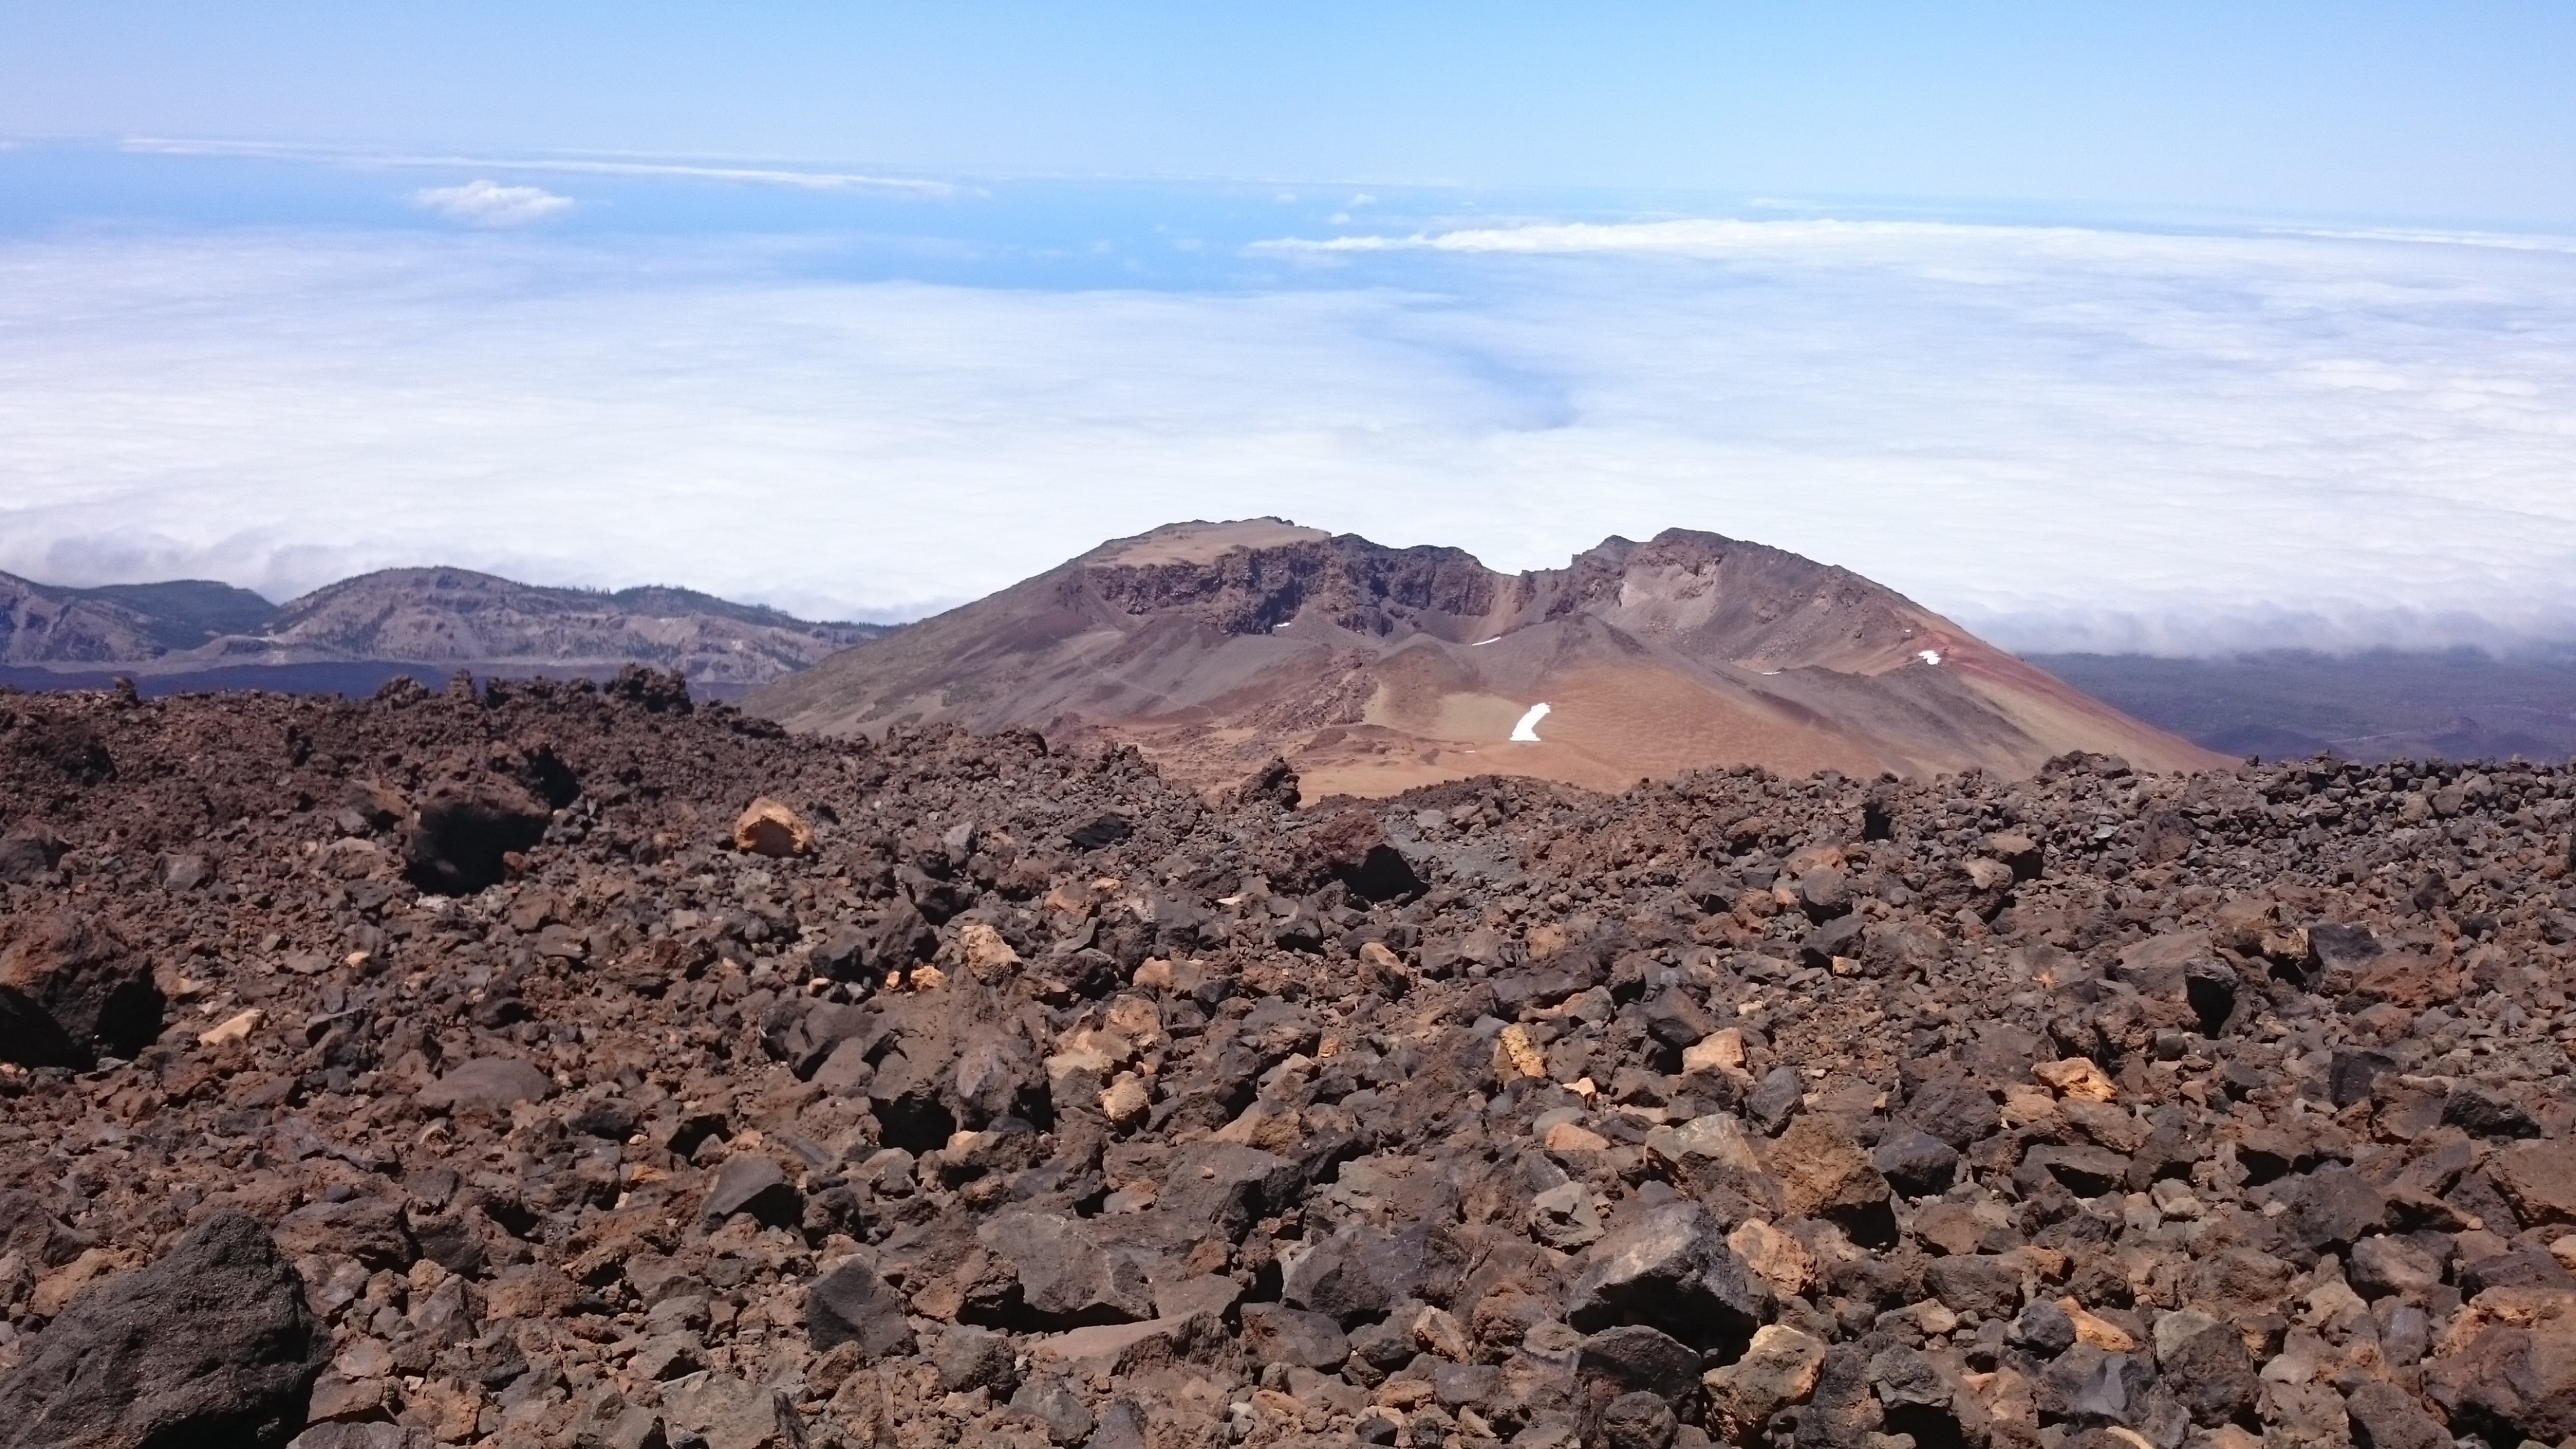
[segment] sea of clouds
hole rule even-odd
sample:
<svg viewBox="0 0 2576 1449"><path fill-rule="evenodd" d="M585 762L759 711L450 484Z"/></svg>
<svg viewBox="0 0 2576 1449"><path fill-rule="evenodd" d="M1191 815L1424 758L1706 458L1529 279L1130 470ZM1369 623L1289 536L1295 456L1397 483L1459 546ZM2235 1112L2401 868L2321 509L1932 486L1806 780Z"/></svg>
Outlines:
<svg viewBox="0 0 2576 1449"><path fill-rule="evenodd" d="M2354 230L2171 231L1800 218L1524 224L1283 232L1244 249L1236 283L1150 290L838 278L811 264L816 238L549 232L587 204L562 178L499 177L415 192L452 230L351 227L52 229L0 239L0 570L65 584L215 576L282 598L371 567L444 562L555 584L678 583L817 616L903 618L982 595L1111 538L1177 519L1278 515L1395 544L1454 543L1505 569L1553 567L1607 535L1696 527L1786 547L1879 578L2012 648L2170 651L2576 640L2576 246L2552 238Z"/></svg>

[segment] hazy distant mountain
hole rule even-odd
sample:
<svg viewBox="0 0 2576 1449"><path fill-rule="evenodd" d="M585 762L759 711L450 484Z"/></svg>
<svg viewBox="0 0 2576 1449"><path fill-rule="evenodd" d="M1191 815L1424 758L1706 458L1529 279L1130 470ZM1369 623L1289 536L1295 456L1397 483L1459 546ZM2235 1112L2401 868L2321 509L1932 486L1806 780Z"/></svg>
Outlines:
<svg viewBox="0 0 2576 1449"><path fill-rule="evenodd" d="M2564 759L2576 753L2576 651L2563 649L2503 659L2474 650L2412 651L2378 650L2346 655L2281 650L2214 659L2082 654L2033 656L2035 662L2129 712L2226 754L2299 759L2322 751L2364 761L2432 756L2456 760L2499 758Z"/></svg>
<svg viewBox="0 0 2576 1449"><path fill-rule="evenodd" d="M1645 543L1613 538L1559 570L1500 575L1456 548L1387 548L1357 537L1263 521L1177 524L1108 544L995 595L856 648L753 693L746 706L804 730L875 733L892 724L946 720L981 729L1034 725L1057 738L1089 733L1133 741L1175 772L1211 785L1239 777L1284 750L1314 793L1382 795L1436 780L1497 771L1613 788L1703 765L1746 762L1791 772L1932 773L1975 765L2018 776L2071 748L2121 754L2143 769L2213 765L2219 757L2121 714L1870 580L1772 548L1676 529Z"/></svg>
<svg viewBox="0 0 2576 1449"><path fill-rule="evenodd" d="M720 693L756 686L887 631L887 625L807 622L779 611L676 588L642 587L610 592L532 586L459 568L388 569L335 583L279 607L248 591L197 581L71 590L0 576L0 663L64 668L125 667L156 676L221 670L232 681L246 668L389 662L500 672L600 673L634 662L677 671Z"/></svg>
<svg viewBox="0 0 2576 1449"><path fill-rule="evenodd" d="M0 572L0 664L119 662L151 658L204 645L217 636L260 628L277 610L259 594L216 582L195 580L87 588L50 587Z"/></svg>

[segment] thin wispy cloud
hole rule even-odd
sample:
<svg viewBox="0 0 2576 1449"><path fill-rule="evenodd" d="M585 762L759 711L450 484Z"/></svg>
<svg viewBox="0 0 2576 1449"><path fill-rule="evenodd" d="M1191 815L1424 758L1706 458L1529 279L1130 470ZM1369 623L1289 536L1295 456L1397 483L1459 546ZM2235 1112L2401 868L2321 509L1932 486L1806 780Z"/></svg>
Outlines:
<svg viewBox="0 0 2576 1449"><path fill-rule="evenodd" d="M293 232L0 246L0 570L77 582L211 574L282 596L364 568L437 559L555 583L681 582L817 614L892 616L981 595L1108 537L1173 519L1274 513L1399 544L1458 543L1504 569L1552 566L1608 534L1691 526L1774 543L1872 575L2015 647L2192 650L2256 646L2489 643L2576 637L2576 260L2562 252L2380 236L2164 235L2072 228L1788 220L1505 228L1267 246L1257 258L1314 260L1262 284L1183 294L847 282L780 265L767 244Z"/></svg>
<svg viewBox="0 0 2576 1449"><path fill-rule="evenodd" d="M421 154L265 143L130 137L122 144L127 151L171 156L248 158L388 169L466 169L501 172L742 183L817 192L870 191L940 197L960 194L968 189L939 180L887 177L854 173L673 161L564 156L515 157L456 154Z"/></svg>
<svg viewBox="0 0 2576 1449"><path fill-rule="evenodd" d="M532 186L507 186L488 179L479 179L462 185L421 189L413 193L412 200L419 207L467 224L490 227L511 227L529 224L571 210L573 200Z"/></svg>

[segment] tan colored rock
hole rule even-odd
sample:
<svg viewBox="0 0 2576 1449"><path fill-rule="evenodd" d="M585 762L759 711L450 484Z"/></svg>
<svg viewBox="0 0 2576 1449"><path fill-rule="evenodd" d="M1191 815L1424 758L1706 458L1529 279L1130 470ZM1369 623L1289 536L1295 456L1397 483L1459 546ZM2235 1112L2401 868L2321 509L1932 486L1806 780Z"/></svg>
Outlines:
<svg viewBox="0 0 2576 1449"><path fill-rule="evenodd" d="M960 928L958 936L959 956L977 981L988 982L1003 978L1021 964L1021 958L995 927L983 921L969 921Z"/></svg>
<svg viewBox="0 0 2576 1449"><path fill-rule="evenodd" d="M2001 1115L2005 1125L2018 1128L2060 1121L2061 1115L2055 1096L2044 1087L2026 1084L2012 1084L2005 1087Z"/></svg>
<svg viewBox="0 0 2576 1449"><path fill-rule="evenodd" d="M2013 1369L2003 1368L1994 1372L1965 1375L1965 1382L1977 1404L1993 1420L2025 1425L2035 1430L2040 1422L2036 1388L2030 1379Z"/></svg>
<svg viewBox="0 0 2576 1449"><path fill-rule="evenodd" d="M1565 1152L1585 1152L1606 1150L1609 1144L1605 1138L1572 1122L1561 1122L1550 1128L1542 1144L1548 1151Z"/></svg>
<svg viewBox="0 0 2576 1449"><path fill-rule="evenodd" d="M1820 843L1802 847L1790 854L1782 868L1783 873L1794 878L1819 870L1840 870L1849 863L1849 855L1842 845L1834 843Z"/></svg>
<svg viewBox="0 0 2576 1449"><path fill-rule="evenodd" d="M249 1008L234 1015L215 1027L199 1034L197 1039L201 1047L216 1048L244 1041L266 1021L266 1013L258 1008Z"/></svg>
<svg viewBox="0 0 2576 1449"><path fill-rule="evenodd" d="M2117 1085L2093 1062L2087 1058L2075 1057L2036 1065L2032 1074L2062 1096L2077 1101L2105 1103L2115 1100L2118 1094Z"/></svg>
<svg viewBox="0 0 2576 1449"><path fill-rule="evenodd" d="M2009 885L2015 877L2011 867L2000 862L1982 857L1975 857L1966 861L1963 867L1975 889L1982 891L1990 891Z"/></svg>
<svg viewBox="0 0 2576 1449"><path fill-rule="evenodd" d="M1507 1085L1518 1080L1546 1080L1547 1071L1544 1055L1524 1027L1515 1024L1506 1026L1499 1032L1493 1059L1493 1072Z"/></svg>
<svg viewBox="0 0 2576 1449"><path fill-rule="evenodd" d="M1774 1324L1757 1329L1745 1354L1735 1363L1704 1373L1702 1380L1714 1429L1731 1442L1749 1445L1778 1410L1806 1402L1816 1388L1828 1352L1825 1343L1793 1328Z"/></svg>
<svg viewBox="0 0 2576 1449"><path fill-rule="evenodd" d="M1782 1186L1786 1207L1792 1216L1813 1217L1867 1208L1887 1200L1890 1187L1866 1154L1848 1135L1816 1117L1800 1116L1769 1150L1772 1172Z"/></svg>
<svg viewBox="0 0 2576 1449"><path fill-rule="evenodd" d="M1065 918L1069 922L1077 922L1089 918L1096 905L1095 896L1087 884L1079 882L1068 882L1054 885L1043 899L1042 908L1050 914Z"/></svg>
<svg viewBox="0 0 2576 1449"><path fill-rule="evenodd" d="M1684 1051L1682 1063L1684 1073L1718 1072L1750 1080L1749 1055L1744 1034L1740 1028L1728 1027L1712 1033Z"/></svg>
<svg viewBox="0 0 2576 1449"><path fill-rule="evenodd" d="M736 821L733 830L733 841L738 850L767 857L782 858L808 854L815 846L815 836L812 827L794 811L779 801L764 796L755 799Z"/></svg>
<svg viewBox="0 0 2576 1449"><path fill-rule="evenodd" d="M1412 986L1412 975L1396 952L1381 942L1370 941L1363 943L1358 954L1358 974L1363 985L1375 994L1392 999L1403 996Z"/></svg>
<svg viewBox="0 0 2576 1449"><path fill-rule="evenodd" d="M317 858L317 866L324 874L340 880L359 880L390 875L393 869L393 857L373 841L360 837L346 837L333 842L322 850Z"/></svg>
<svg viewBox="0 0 2576 1449"><path fill-rule="evenodd" d="M1146 1118L1151 1108L1150 1094L1142 1081L1132 1074L1121 1074L1101 1095L1100 1108L1112 1124L1123 1128L1132 1126Z"/></svg>
<svg viewBox="0 0 2576 1449"><path fill-rule="evenodd" d="M1060 1083L1076 1073L1088 1072L1098 1079L1105 1079L1117 1070L1118 1063L1096 1046L1067 1044L1066 1049L1046 1057L1043 1064L1051 1083Z"/></svg>
<svg viewBox="0 0 2576 1449"><path fill-rule="evenodd" d="M485 1403L485 1395L478 1385L451 1378L431 1379L405 1395L410 1414L418 1421L428 1425L433 1435L442 1443L464 1443L478 1437L478 1425Z"/></svg>
<svg viewBox="0 0 2576 1449"><path fill-rule="evenodd" d="M528 1319L552 1317L568 1311L579 1298L579 1288L558 1269L540 1265L532 1265L507 1271L487 1288L485 1317L492 1319Z"/></svg>
<svg viewBox="0 0 2576 1449"><path fill-rule="evenodd" d="M1462 1363L1471 1361L1475 1352L1474 1345L1459 1322L1445 1309L1427 1306L1414 1315L1408 1336L1418 1349L1449 1361Z"/></svg>
<svg viewBox="0 0 2576 1449"><path fill-rule="evenodd" d="M1140 1050L1150 1050L1164 1039L1159 1013L1151 1001L1143 997L1129 994L1120 996L1110 1002L1102 1018L1106 1029L1136 1046Z"/></svg>
<svg viewBox="0 0 2576 1449"><path fill-rule="evenodd" d="M2371 961L2361 971L2353 989L2356 994L2386 1002L2411 1012L2457 1000L2466 990L2465 976L2455 964L2415 951L2392 951Z"/></svg>
<svg viewBox="0 0 2576 1449"><path fill-rule="evenodd" d="M2079 1342L2093 1346L2107 1353L2135 1353L2139 1347L2138 1341L2122 1328L2089 1312L2074 1297L2059 1298L2058 1305L2072 1322Z"/></svg>
<svg viewBox="0 0 2576 1449"><path fill-rule="evenodd" d="M1756 1275L1768 1282L1778 1294L1785 1296L1803 1296L1815 1283L1819 1266L1811 1253L1794 1238L1761 1219L1748 1219L1727 1236L1728 1245Z"/></svg>

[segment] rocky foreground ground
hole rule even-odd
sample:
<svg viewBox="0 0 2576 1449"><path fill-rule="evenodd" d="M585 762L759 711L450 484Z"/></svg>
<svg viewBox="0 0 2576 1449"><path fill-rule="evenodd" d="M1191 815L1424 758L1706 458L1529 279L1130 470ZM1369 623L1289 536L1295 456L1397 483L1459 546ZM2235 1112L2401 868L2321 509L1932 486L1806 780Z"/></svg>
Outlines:
<svg viewBox="0 0 2576 1449"><path fill-rule="evenodd" d="M2562 893L2576 776L2561 768L2301 765L2178 778L2068 757L2027 782L1701 774L1612 797L1485 777L1371 804L1297 803L1284 768L1219 802L1169 786L1131 755L1053 756L1035 736L902 735L879 747L796 737L636 673L602 689L512 686L377 698L0 696L0 1446L802 1445L1733 1444L1784 1449L2561 1444L2576 1435L2576 1105L2567 1076L2576 891Z"/></svg>

